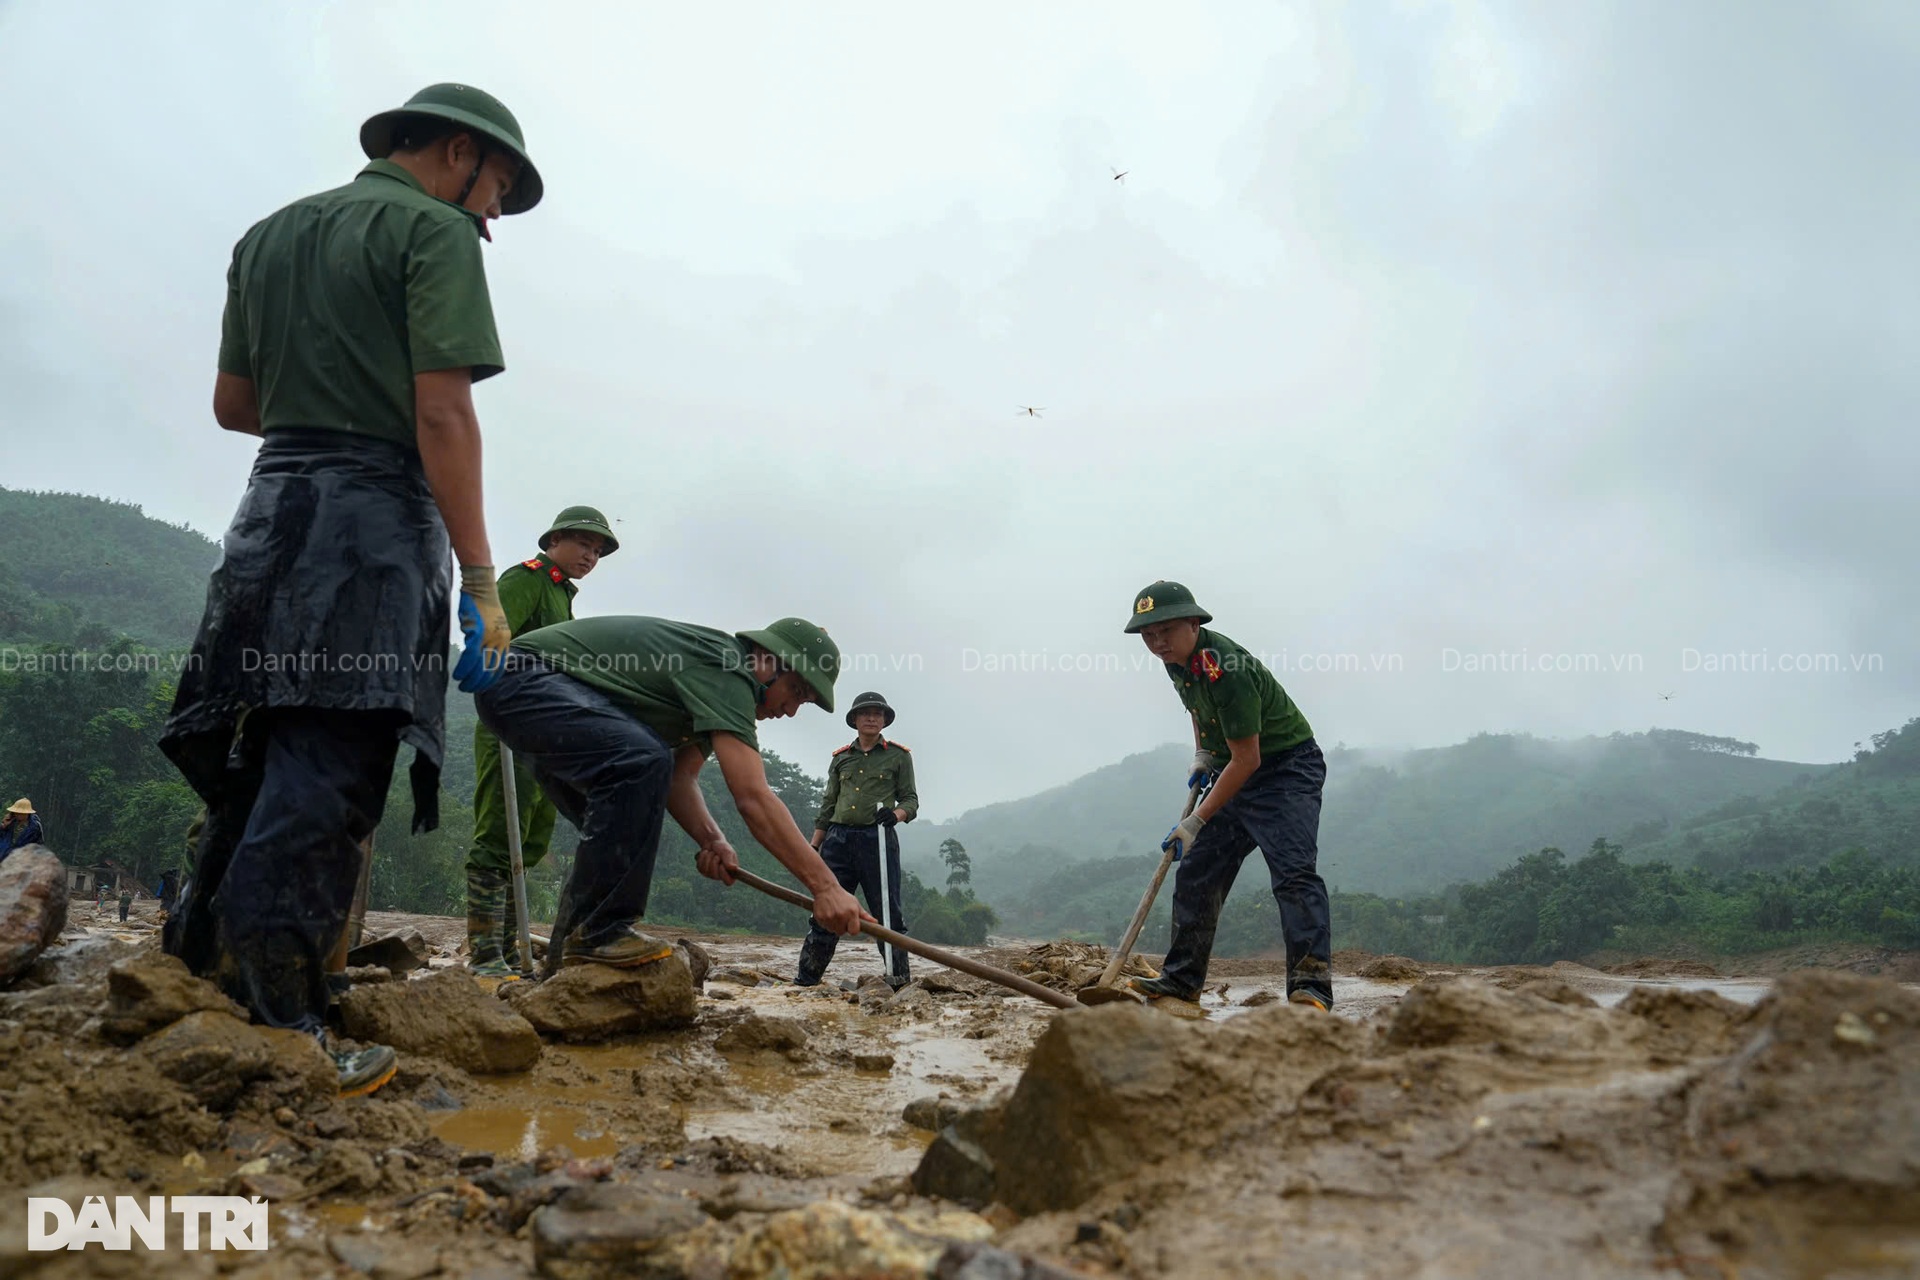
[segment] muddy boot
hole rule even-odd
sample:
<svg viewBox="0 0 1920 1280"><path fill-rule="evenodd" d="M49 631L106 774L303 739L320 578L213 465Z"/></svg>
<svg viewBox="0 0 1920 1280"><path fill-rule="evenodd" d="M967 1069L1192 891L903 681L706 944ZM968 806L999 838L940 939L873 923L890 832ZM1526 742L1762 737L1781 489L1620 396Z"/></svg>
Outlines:
<svg viewBox="0 0 1920 1280"><path fill-rule="evenodd" d="M618 932L591 946L577 933L568 939L562 964L566 966L598 964L619 968L635 967L665 959L674 953L672 945L626 925Z"/></svg>
<svg viewBox="0 0 1920 1280"><path fill-rule="evenodd" d="M1289 994L1288 999L1289 1004L1306 1006L1325 1012L1329 1011L1328 1006L1319 997L1304 989L1296 989Z"/></svg>
<svg viewBox="0 0 1920 1280"><path fill-rule="evenodd" d="M355 1051L336 1050L326 1045L338 1073L340 1097L354 1097L370 1095L391 1081L397 1073L397 1055L391 1047L374 1044Z"/></svg>
<svg viewBox="0 0 1920 1280"><path fill-rule="evenodd" d="M516 977L520 975L519 932L518 915L509 877L508 891L505 895L499 948L503 963L507 970Z"/></svg>
<svg viewBox="0 0 1920 1280"><path fill-rule="evenodd" d="M794 984L801 987L812 987L820 984L837 948L837 939L834 935L811 929L801 948Z"/></svg>
<svg viewBox="0 0 1920 1280"><path fill-rule="evenodd" d="M1133 978L1128 982L1131 989L1151 998L1171 998L1190 1003L1198 1003L1199 991L1186 991L1164 976L1153 978Z"/></svg>
<svg viewBox="0 0 1920 1280"><path fill-rule="evenodd" d="M469 954L468 969L478 977L507 977L513 972L503 955L502 942L509 878L504 872L469 867L467 875L467 925Z"/></svg>

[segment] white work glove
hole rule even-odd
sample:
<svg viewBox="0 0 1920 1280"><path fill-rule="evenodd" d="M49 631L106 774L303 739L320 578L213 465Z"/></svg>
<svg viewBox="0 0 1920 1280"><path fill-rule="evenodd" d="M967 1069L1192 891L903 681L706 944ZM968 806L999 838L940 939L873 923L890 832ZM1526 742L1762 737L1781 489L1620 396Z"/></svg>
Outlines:
<svg viewBox="0 0 1920 1280"><path fill-rule="evenodd" d="M1203 749L1196 751L1191 763L1187 783L1189 791L1203 782L1210 781L1217 770L1214 755L1210 752Z"/></svg>
<svg viewBox="0 0 1920 1280"><path fill-rule="evenodd" d="M1192 847L1206 821L1197 811L1189 814L1171 829L1161 846L1163 852L1171 850L1175 863L1180 861L1184 853Z"/></svg>

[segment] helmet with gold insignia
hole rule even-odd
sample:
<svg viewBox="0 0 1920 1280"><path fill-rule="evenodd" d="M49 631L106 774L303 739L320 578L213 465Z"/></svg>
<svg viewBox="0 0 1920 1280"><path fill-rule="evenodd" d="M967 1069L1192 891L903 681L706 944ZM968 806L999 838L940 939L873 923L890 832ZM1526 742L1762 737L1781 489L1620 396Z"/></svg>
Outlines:
<svg viewBox="0 0 1920 1280"><path fill-rule="evenodd" d="M1212 620L1212 615L1199 606L1189 588L1177 582L1159 580L1136 592L1131 615L1123 631L1128 634L1136 633L1153 624L1191 617L1204 625Z"/></svg>
<svg viewBox="0 0 1920 1280"><path fill-rule="evenodd" d="M790 617L778 620L761 629L738 632L737 636L765 649L777 658L789 669L799 673L813 690L820 706L830 713L834 708L833 688L842 659L838 647L824 629L802 618Z"/></svg>
<svg viewBox="0 0 1920 1280"><path fill-rule="evenodd" d="M879 709L885 714L883 727L890 726L897 715L880 693L870 691L858 695L845 716L849 728L856 728L855 719L860 712L867 709Z"/></svg>
<svg viewBox="0 0 1920 1280"><path fill-rule="evenodd" d="M605 516L599 510L588 506L580 505L567 507L555 517L549 529L541 535L538 545L542 551L546 551L556 536L565 532L585 532L597 534L604 539L606 544L602 553L603 557L618 550L618 542L611 530Z"/></svg>

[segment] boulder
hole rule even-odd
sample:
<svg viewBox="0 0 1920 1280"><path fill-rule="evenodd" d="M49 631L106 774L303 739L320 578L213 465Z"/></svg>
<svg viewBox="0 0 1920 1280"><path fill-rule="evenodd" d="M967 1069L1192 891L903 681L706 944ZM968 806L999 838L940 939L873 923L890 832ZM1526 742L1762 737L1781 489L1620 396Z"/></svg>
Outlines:
<svg viewBox="0 0 1920 1280"><path fill-rule="evenodd" d="M12 851L0 864L0 985L5 985L26 971L46 948L56 940L66 923L68 904L65 865L45 846L34 844Z"/></svg>
<svg viewBox="0 0 1920 1280"><path fill-rule="evenodd" d="M697 1004L691 969L684 954L678 951L663 960L626 969L593 964L564 967L553 977L537 983L518 982L505 985L499 993L514 1011L531 1023L538 1032L572 1042L592 1042L637 1032L688 1027L696 1020Z"/></svg>
<svg viewBox="0 0 1920 1280"><path fill-rule="evenodd" d="M551 1206L538 1210L530 1220L534 1259L538 1274L551 1280L611 1280L615 1277L664 1280L684 1274L680 1259L668 1246L674 1238L703 1225L709 1219L694 1203L680 1197L649 1192L627 1184L604 1183L571 1189Z"/></svg>
<svg viewBox="0 0 1920 1280"><path fill-rule="evenodd" d="M676 945L688 963L693 984L697 988L703 986L714 967L714 963L711 954L698 944L688 939L681 939Z"/></svg>
<svg viewBox="0 0 1920 1280"><path fill-rule="evenodd" d="M389 935L363 943L349 951L346 959L349 968L375 967L386 968L393 976L429 967L432 950L422 934L416 930L403 934Z"/></svg>
<svg viewBox="0 0 1920 1280"><path fill-rule="evenodd" d="M790 1052L805 1049L810 1034L804 1023L797 1019L751 1013L724 1031L714 1042L715 1050L724 1053L736 1053L763 1050Z"/></svg>
<svg viewBox="0 0 1920 1280"><path fill-rule="evenodd" d="M456 969L445 969L418 980L354 986L339 1001L342 1020L348 1036L431 1057L476 1074L523 1071L533 1066L543 1050L539 1036L528 1020L485 993L473 976Z"/></svg>
<svg viewBox="0 0 1920 1280"><path fill-rule="evenodd" d="M108 997L101 1024L102 1037L114 1043L130 1045L198 1011L218 1013L244 1021L248 1013L210 982L194 977L180 959L152 950L110 965L107 975Z"/></svg>
<svg viewBox="0 0 1920 1280"><path fill-rule="evenodd" d="M250 1086L263 1081L269 1084L275 1103L298 1105L333 1097L338 1089L337 1069L313 1037L292 1031L255 1027L220 1012L202 1011L189 1014L142 1041L135 1050L162 1076L185 1088L204 1106L218 1111L230 1107Z"/></svg>
<svg viewBox="0 0 1920 1280"><path fill-rule="evenodd" d="M916 1099L908 1104L903 1111L902 1117L905 1122L913 1127L938 1133L952 1123L964 1111L968 1109L965 1104L944 1096L938 1097L929 1096Z"/></svg>

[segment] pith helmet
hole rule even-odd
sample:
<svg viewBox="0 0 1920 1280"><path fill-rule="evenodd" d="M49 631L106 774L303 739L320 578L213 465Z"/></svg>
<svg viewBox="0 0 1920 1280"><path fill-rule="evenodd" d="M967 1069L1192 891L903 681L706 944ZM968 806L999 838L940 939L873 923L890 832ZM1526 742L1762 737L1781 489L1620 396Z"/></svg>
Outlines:
<svg viewBox="0 0 1920 1280"><path fill-rule="evenodd" d="M419 90L401 107L374 115L364 123L359 134L363 152L371 159L383 159L391 153L396 124L408 116L425 116L449 121L474 131L515 156L522 164L514 186L501 201L501 211L505 216L525 212L539 203L544 189L540 175L528 155L517 119L498 99L480 89L457 83L441 83Z"/></svg>
<svg viewBox="0 0 1920 1280"><path fill-rule="evenodd" d="M779 619L762 629L738 632L738 637L759 645L775 655L789 668L801 674L814 691L822 708L830 713L834 708L833 689L842 657L837 645L821 627L797 617Z"/></svg>
<svg viewBox="0 0 1920 1280"><path fill-rule="evenodd" d="M610 528L607 519L599 510L589 506L580 505L568 507L555 516L549 529L541 535L538 545L542 551L547 550L556 535L564 532L579 531L598 534L608 542L602 555L609 555L618 550L618 542Z"/></svg>
<svg viewBox="0 0 1920 1280"><path fill-rule="evenodd" d="M884 712L883 727L891 725L896 717L895 712L880 693L871 691L858 694L846 715L846 721L849 727L855 727L855 718L863 709L878 708Z"/></svg>
<svg viewBox="0 0 1920 1280"><path fill-rule="evenodd" d="M1129 634L1136 633L1153 624L1183 618L1195 618L1202 624L1210 622L1213 617L1197 604L1191 591L1180 583L1160 579L1136 593L1131 616L1123 631Z"/></svg>
<svg viewBox="0 0 1920 1280"><path fill-rule="evenodd" d="M32 815L35 811L29 799L22 797L9 806L7 812L16 815Z"/></svg>

